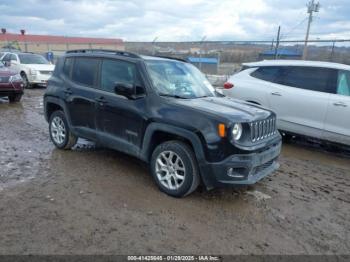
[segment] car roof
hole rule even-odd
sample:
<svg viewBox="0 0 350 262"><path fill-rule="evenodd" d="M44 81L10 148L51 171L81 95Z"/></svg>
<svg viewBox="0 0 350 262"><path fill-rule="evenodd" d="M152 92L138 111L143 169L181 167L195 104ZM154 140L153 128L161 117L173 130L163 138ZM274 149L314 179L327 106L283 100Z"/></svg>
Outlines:
<svg viewBox="0 0 350 262"><path fill-rule="evenodd" d="M180 58L172 57L158 56L154 56L140 55L135 53L124 51L115 50L101 49L79 49L75 50L71 50L65 52L66 55L72 56L84 54L85 55L92 56L96 56L105 55L111 57L115 56L117 57L121 57L137 59L146 60L173 61L175 60L183 62L187 62L187 61Z"/></svg>
<svg viewBox="0 0 350 262"><path fill-rule="evenodd" d="M344 70L350 70L350 66L348 65L337 63L329 62L317 61L297 60L264 60L262 61L246 63L243 63L243 66L251 67L272 66L300 66L317 67L328 68Z"/></svg>

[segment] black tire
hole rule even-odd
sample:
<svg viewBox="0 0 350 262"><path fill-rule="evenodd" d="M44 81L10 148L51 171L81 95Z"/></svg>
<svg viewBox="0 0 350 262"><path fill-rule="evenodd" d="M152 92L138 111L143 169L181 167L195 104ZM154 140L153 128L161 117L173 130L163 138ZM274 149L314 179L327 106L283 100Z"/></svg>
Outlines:
<svg viewBox="0 0 350 262"><path fill-rule="evenodd" d="M27 75L23 72L19 75L21 75L23 83L23 87L26 88L31 88L31 86L28 80Z"/></svg>
<svg viewBox="0 0 350 262"><path fill-rule="evenodd" d="M282 136L283 142L288 143L289 143L293 140L294 136L290 134L283 132L282 131Z"/></svg>
<svg viewBox="0 0 350 262"><path fill-rule="evenodd" d="M51 114L49 121L49 128L50 138L51 140L58 149L66 149L64 150L70 149L75 145L77 141L77 137L73 135L70 131L70 129L64 113L61 111L56 111ZM57 122L57 118L61 120L64 126L65 130L65 134L64 138L61 143L54 138L53 131L53 123L55 119Z"/></svg>
<svg viewBox="0 0 350 262"><path fill-rule="evenodd" d="M151 173L157 185L161 191L171 196L176 197L183 197L191 193L196 190L200 182L199 171L196 159L192 149L187 144L180 141L169 141L161 144L156 147L152 154L151 161L150 165ZM162 153L166 154L167 152L171 152L175 153L176 157L180 158L182 162L181 166L184 167L184 173L182 182L177 189L170 189L163 185L157 174L156 160L160 157ZM175 184L174 178L173 176L172 180Z"/></svg>
<svg viewBox="0 0 350 262"><path fill-rule="evenodd" d="M13 95L9 95L8 98L10 103L19 102L21 100L22 94L11 94Z"/></svg>

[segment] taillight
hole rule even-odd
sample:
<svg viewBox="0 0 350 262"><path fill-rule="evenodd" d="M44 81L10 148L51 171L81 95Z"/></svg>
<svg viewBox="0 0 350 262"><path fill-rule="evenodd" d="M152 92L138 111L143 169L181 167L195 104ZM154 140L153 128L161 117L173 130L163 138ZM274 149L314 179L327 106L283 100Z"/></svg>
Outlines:
<svg viewBox="0 0 350 262"><path fill-rule="evenodd" d="M223 86L225 90L226 89L230 89L234 87L234 85L233 84L229 82L225 82Z"/></svg>

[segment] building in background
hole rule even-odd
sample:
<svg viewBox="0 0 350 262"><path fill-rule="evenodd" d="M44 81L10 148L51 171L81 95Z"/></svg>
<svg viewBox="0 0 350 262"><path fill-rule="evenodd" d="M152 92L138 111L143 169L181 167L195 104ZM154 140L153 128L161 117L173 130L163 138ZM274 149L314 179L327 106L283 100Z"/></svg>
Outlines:
<svg viewBox="0 0 350 262"><path fill-rule="evenodd" d="M194 65L204 73L207 74L217 74L218 70L218 66L219 62L218 58L209 57L211 58L205 57L189 57L188 56L187 61Z"/></svg>
<svg viewBox="0 0 350 262"><path fill-rule="evenodd" d="M300 51L296 50L283 49L279 49L277 52L277 59L285 59L298 60L302 58L302 54ZM276 54L275 51L276 50L267 50L263 52L262 51L259 55L259 59L261 60L268 59L275 59Z"/></svg>
<svg viewBox="0 0 350 262"><path fill-rule="evenodd" d="M20 34L7 33L6 29L2 29L0 36L0 49L18 49L21 51L29 52L42 53L53 52L53 54L60 54L68 50L77 49L104 49L121 50L125 50L123 39L98 38L78 37L55 36L49 35L37 35L25 34L25 30L21 30Z"/></svg>

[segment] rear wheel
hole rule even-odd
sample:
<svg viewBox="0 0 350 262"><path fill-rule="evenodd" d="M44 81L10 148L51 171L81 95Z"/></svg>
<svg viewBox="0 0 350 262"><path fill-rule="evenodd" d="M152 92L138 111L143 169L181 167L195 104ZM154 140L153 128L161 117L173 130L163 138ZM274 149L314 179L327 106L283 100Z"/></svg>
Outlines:
<svg viewBox="0 0 350 262"><path fill-rule="evenodd" d="M13 103L15 102L19 102L21 100L22 94L13 94L8 96L9 102Z"/></svg>
<svg viewBox="0 0 350 262"><path fill-rule="evenodd" d="M161 144L154 150L151 160L151 173L160 190L171 196L178 197L183 197L193 192L198 186L200 181L199 176L199 172L195 156L191 148L185 143L178 141L169 141Z"/></svg>
<svg viewBox="0 0 350 262"><path fill-rule="evenodd" d="M63 112L61 111L54 111L50 117L49 124L49 128L50 136L51 140L57 148L62 149L69 149L73 147L76 143L77 141L77 137L72 134L69 128L67 121Z"/></svg>

